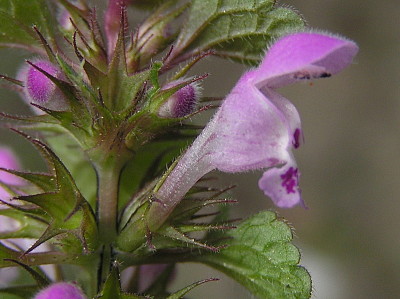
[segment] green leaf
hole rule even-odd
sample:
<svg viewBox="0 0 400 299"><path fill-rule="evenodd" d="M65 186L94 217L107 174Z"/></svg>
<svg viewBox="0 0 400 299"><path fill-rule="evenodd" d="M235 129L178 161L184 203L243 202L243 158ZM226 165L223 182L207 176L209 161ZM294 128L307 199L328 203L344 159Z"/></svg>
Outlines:
<svg viewBox="0 0 400 299"><path fill-rule="evenodd" d="M290 243L292 240L292 232L289 226L283 221L277 218L276 214L272 212L266 211L255 215L241 223L236 230L231 231L226 235L232 238L223 242L229 246L223 249L218 253L204 252L193 260L204 263L213 267L223 272L239 282L248 289L256 296L260 298L309 298L311 294L311 279L309 273L302 267L298 265L300 258L299 250L295 246Z"/></svg>
<svg viewBox="0 0 400 299"><path fill-rule="evenodd" d="M27 49L36 52L44 53L43 48L41 48L40 41L32 28L35 25L45 38L52 43L54 35L51 17L45 0L0 0L0 47L17 47Z"/></svg>
<svg viewBox="0 0 400 299"><path fill-rule="evenodd" d="M194 0L191 9L188 20L181 32L175 48L175 54L183 50L193 55L209 49L215 50L217 55L228 57L241 62L249 64L257 64L262 57L267 46L274 39L288 32L302 29L304 26L304 21L299 15L289 8L277 7L274 0Z"/></svg>

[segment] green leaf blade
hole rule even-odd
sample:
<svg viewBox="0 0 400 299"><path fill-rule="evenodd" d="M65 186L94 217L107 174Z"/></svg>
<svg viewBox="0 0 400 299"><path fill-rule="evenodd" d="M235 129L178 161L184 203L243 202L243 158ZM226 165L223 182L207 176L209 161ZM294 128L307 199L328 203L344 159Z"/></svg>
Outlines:
<svg viewBox="0 0 400 299"><path fill-rule="evenodd" d="M52 44L54 40L54 36L52 18L45 0L32 0L28 1L24 0L0 0L0 16L1 20L0 25L0 47L15 47L22 48L41 53L45 51L40 47L40 42L32 28L35 25L45 38Z"/></svg>
<svg viewBox="0 0 400 299"><path fill-rule="evenodd" d="M309 298L311 293L311 280L307 270L298 265L300 258L300 254L297 248L291 243L292 239L292 233L290 227L285 223L277 218L275 213L271 212L262 212L246 220L241 223L236 230L230 231L227 235L232 238L228 241L228 247L215 254L209 253L198 256L196 260L218 269L236 280L260 298Z"/></svg>
<svg viewBox="0 0 400 299"><path fill-rule="evenodd" d="M275 6L275 1L267 0L255 0L251 1L235 0L225 0L221 1L213 0L204 1L196 0L193 3L188 20L182 30L177 42L176 48L176 52L183 51L194 55L209 49L213 49L217 55L251 65L256 65L263 56L268 44L275 39L289 32L298 31L304 28L304 22L300 15L288 8Z"/></svg>

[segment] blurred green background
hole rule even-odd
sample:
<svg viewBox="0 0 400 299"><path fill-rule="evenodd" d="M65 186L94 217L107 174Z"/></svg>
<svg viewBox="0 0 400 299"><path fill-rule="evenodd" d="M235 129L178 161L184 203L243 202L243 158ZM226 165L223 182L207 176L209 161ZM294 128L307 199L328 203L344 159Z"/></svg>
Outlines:
<svg viewBox="0 0 400 299"><path fill-rule="evenodd" d="M308 209L299 207L289 210L278 210L295 228L295 242L301 249L303 256L302 264L308 268L314 280L314 298L397 298L400 291L400 235L398 225L400 214L399 188L400 168L400 83L400 23L398 17L400 13L400 2L396 0L306 0L287 0L283 3L297 8L312 28L340 34L356 41L361 47L353 65L338 75L331 78L284 88L280 92L295 103L301 115L306 142L295 154L302 173L301 182L303 193ZM220 282L212 282L192 292L190 298L254 298L250 294L228 278L204 267L192 264L180 266L174 288L182 287L187 283L213 276L223 277ZM233 209L234 215L243 217L264 209L276 209L257 187L257 181L261 173L255 172L247 175L224 175L222 179L225 184L239 184L232 195L240 201ZM245 68L241 66L210 58L197 69L200 73L206 71L212 74L204 85L204 95L209 96L222 96L228 93ZM24 140L3 129L1 143L13 146L20 155L25 169L36 169L43 166L38 156ZM1 50L0 73L13 76L25 57L22 52L14 50ZM26 114L30 109L12 92L2 91L0 95L0 108L5 112Z"/></svg>

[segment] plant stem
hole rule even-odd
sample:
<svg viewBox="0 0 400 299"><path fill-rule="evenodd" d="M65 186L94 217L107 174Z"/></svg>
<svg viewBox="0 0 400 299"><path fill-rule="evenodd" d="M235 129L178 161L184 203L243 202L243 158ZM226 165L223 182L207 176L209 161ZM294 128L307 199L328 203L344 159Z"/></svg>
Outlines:
<svg viewBox="0 0 400 299"><path fill-rule="evenodd" d="M99 234L103 244L110 244L114 241L117 234L117 221L118 199L118 192L120 173L123 165L119 165L115 159L110 159L113 161L105 161L98 163L96 167L98 179L98 212Z"/></svg>
<svg viewBox="0 0 400 299"><path fill-rule="evenodd" d="M117 234L118 197L119 191L119 182L122 169L129 157L129 155L120 155L109 153L109 155L104 155L104 152L99 152L91 157L96 170L98 183L97 192L97 217L100 242L102 246L100 254L100 261L98 275L98 287L99 289L108 276L113 262L113 244L116 240Z"/></svg>

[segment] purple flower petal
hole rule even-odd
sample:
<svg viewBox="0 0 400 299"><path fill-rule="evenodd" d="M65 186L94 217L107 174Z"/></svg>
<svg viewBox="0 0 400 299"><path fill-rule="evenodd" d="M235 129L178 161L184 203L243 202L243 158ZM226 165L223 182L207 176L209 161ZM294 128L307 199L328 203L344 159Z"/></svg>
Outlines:
<svg viewBox="0 0 400 299"><path fill-rule="evenodd" d="M54 298L61 299L85 299L87 298L82 292L79 287L75 285L70 283L61 282L59 283L55 283L44 289L35 296L34 299L56 299Z"/></svg>
<svg viewBox="0 0 400 299"><path fill-rule="evenodd" d="M327 77L337 73L350 64L353 58L358 51L358 46L352 41L338 37L329 35L314 33L295 33L282 38L272 45L258 69L259 75L257 82L257 86L273 88L281 87L302 79L313 79Z"/></svg>
<svg viewBox="0 0 400 299"><path fill-rule="evenodd" d="M338 72L349 64L359 49L354 42L333 36L314 33L295 33L279 39L269 50L260 66L244 74L224 102L213 118L187 151L182 156L175 167L168 175L155 195L156 199L150 210L150 219L158 217L151 225L156 226L161 224L190 188L205 174L215 168L225 172L241 172L255 169L268 168L259 182L259 186L273 201L278 207L291 207L302 202L299 184L299 172L291 150L300 146L302 138L300 118L296 109L289 101L274 91L274 89L300 80L327 77Z"/></svg>
<svg viewBox="0 0 400 299"><path fill-rule="evenodd" d="M264 191L265 195L269 196L273 201L276 206L283 208L289 208L303 202L301 196L301 191L299 187L299 178L300 174L294 159L292 159L280 168L272 168L267 170L260 179L258 184L260 189Z"/></svg>
<svg viewBox="0 0 400 299"><path fill-rule="evenodd" d="M47 108L58 110L65 110L68 106L64 97L60 89L42 72L30 65L27 65L22 67L18 73L17 78L23 82L24 82L24 95L26 100ZM62 80L65 78L62 72L57 66L46 60L42 59L35 59L31 62L39 68L56 78Z"/></svg>
<svg viewBox="0 0 400 299"><path fill-rule="evenodd" d="M215 117L214 121L216 124L213 128L215 137L209 145L210 149L211 163L218 169L225 172L240 172L255 169L266 168L278 165L283 163L288 159L287 148L291 141L286 118L279 108L275 105L259 90L252 83L257 72L250 71L243 76L235 87L225 100ZM207 127L205 131L212 129Z"/></svg>
<svg viewBox="0 0 400 299"><path fill-rule="evenodd" d="M174 93L159 109L158 114L160 117L169 118L178 118L183 117L190 114L194 112L198 100L200 96L200 88L198 82L193 82L181 88ZM185 80L181 79L167 84L162 88L164 90L172 88L184 82Z"/></svg>

